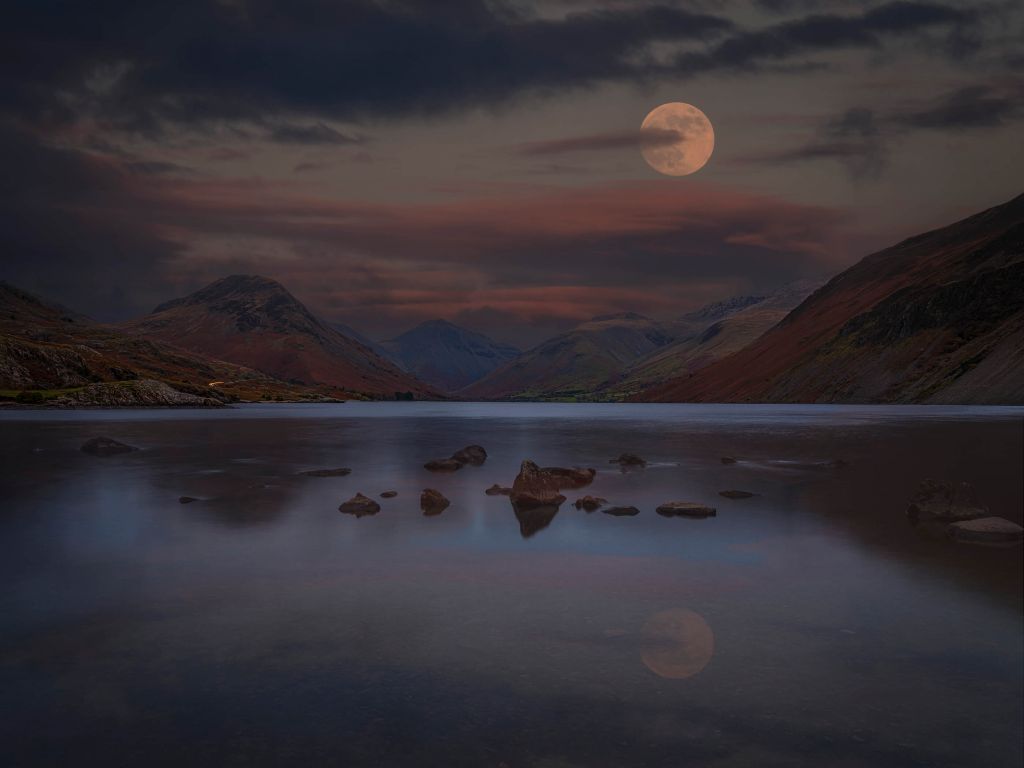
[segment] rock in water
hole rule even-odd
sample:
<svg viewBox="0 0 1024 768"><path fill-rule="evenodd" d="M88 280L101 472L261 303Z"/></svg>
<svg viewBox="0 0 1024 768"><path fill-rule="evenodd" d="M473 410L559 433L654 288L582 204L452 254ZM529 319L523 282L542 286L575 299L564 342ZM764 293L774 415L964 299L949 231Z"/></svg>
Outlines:
<svg viewBox="0 0 1024 768"><path fill-rule="evenodd" d="M608 502L603 498L587 495L578 499L577 499L574 505L577 509L582 509L588 512L594 511L605 505Z"/></svg>
<svg viewBox="0 0 1024 768"><path fill-rule="evenodd" d="M391 490L380 493L381 498L393 498L397 496L397 491Z"/></svg>
<svg viewBox="0 0 1024 768"><path fill-rule="evenodd" d="M616 516L634 516L639 514L639 509L631 506L617 506L615 507L611 507L601 510L605 514Z"/></svg>
<svg viewBox="0 0 1024 768"><path fill-rule="evenodd" d="M740 490L724 490L719 492L719 495L731 499L744 499L753 497L759 495L754 493Z"/></svg>
<svg viewBox="0 0 1024 768"><path fill-rule="evenodd" d="M450 501L437 490L428 488L422 491L420 501L421 509L424 515L429 516L440 514L450 505Z"/></svg>
<svg viewBox="0 0 1024 768"><path fill-rule="evenodd" d="M424 464L424 468L433 472L453 472L462 468L463 464L451 457L446 459L437 459L429 461Z"/></svg>
<svg viewBox="0 0 1024 768"><path fill-rule="evenodd" d="M195 497L185 496L180 496L179 499L179 503L184 504L188 504L194 502L199 500Z"/></svg>
<svg viewBox="0 0 1024 768"><path fill-rule="evenodd" d="M304 471L300 473L305 476L316 477L337 477L350 475L351 471L351 468L336 468L332 469L317 469Z"/></svg>
<svg viewBox="0 0 1024 768"><path fill-rule="evenodd" d="M137 451L139 449L135 447L107 437L96 437L87 441L82 445L80 450L87 453L98 456L106 456Z"/></svg>
<svg viewBox="0 0 1024 768"><path fill-rule="evenodd" d="M591 470L565 470L561 468L541 468L535 463L529 460L523 460L519 474L514 481L510 498L514 504L525 509L544 506L558 506L566 500L558 491L563 487L568 487L588 476L592 479Z"/></svg>
<svg viewBox="0 0 1024 768"><path fill-rule="evenodd" d="M720 459L722 464L728 465L737 463L737 458L729 456L725 456Z"/></svg>
<svg viewBox="0 0 1024 768"><path fill-rule="evenodd" d="M482 446L476 445L470 445L454 453L451 458L463 464L469 464L475 466L480 466L484 464L487 458L487 452Z"/></svg>
<svg viewBox="0 0 1024 768"><path fill-rule="evenodd" d="M1024 529L1019 525L1003 518L991 516L951 523L947 529L948 535L955 540L974 543L997 544L1016 544L1024 540Z"/></svg>
<svg viewBox="0 0 1024 768"><path fill-rule="evenodd" d="M667 517L679 516L701 518L711 517L717 515L716 509L705 505L690 502L674 501L659 506L656 510L658 514Z"/></svg>
<svg viewBox="0 0 1024 768"><path fill-rule="evenodd" d="M955 486L948 482L927 479L922 482L907 508L907 516L912 522L933 520L944 522L959 522L986 517L990 511L977 500L973 487L966 482Z"/></svg>
<svg viewBox="0 0 1024 768"><path fill-rule="evenodd" d="M367 497L361 493L357 493L354 497L345 502L339 506L339 511L347 514L351 514L359 517L377 514L381 508L377 502Z"/></svg>
<svg viewBox="0 0 1024 768"><path fill-rule="evenodd" d="M617 463L623 468L638 468L645 467L647 463L646 460L635 454L629 453L623 453L618 458L610 460L610 463Z"/></svg>
<svg viewBox="0 0 1024 768"><path fill-rule="evenodd" d="M512 489L508 487L501 486L497 484L493 484L492 486L485 490L485 493L490 496L502 495L507 496L511 495Z"/></svg>
<svg viewBox="0 0 1024 768"><path fill-rule="evenodd" d="M519 523L522 538L529 538L549 525L558 513L558 505L545 505L530 507L525 507L513 504L514 512Z"/></svg>

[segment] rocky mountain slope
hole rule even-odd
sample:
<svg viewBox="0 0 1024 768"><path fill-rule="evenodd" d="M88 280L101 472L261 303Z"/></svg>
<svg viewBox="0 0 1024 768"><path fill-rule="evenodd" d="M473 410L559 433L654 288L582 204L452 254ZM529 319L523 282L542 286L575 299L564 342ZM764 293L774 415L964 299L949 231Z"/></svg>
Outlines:
<svg viewBox="0 0 1024 768"><path fill-rule="evenodd" d="M0 390L15 392L26 390L64 390L83 387L96 383L154 379L168 383L178 390L198 396L230 400L241 398L292 397L297 394L292 387L251 369L198 356L169 344L132 336L46 301L7 283L0 282ZM218 386L211 388L210 382L219 382Z"/></svg>
<svg viewBox="0 0 1024 768"><path fill-rule="evenodd" d="M139 337L170 342L195 353L249 367L284 381L304 385L328 385L367 396L389 398L408 393L416 397L431 397L437 394L433 389L318 318L276 281L258 276L236 275L221 279L190 295L161 304L149 316L121 325L122 329Z"/></svg>
<svg viewBox="0 0 1024 768"><path fill-rule="evenodd" d="M589 397L610 378L641 357L671 342L674 337L661 323L634 313L625 313L597 317L543 343L498 368L479 381L462 390L461 396L472 399L532 399Z"/></svg>
<svg viewBox="0 0 1024 768"><path fill-rule="evenodd" d="M476 382L498 367L519 355L520 351L514 347L496 342L488 337L439 319L425 322L391 340L380 343L391 359L396 361L403 369L412 373L422 380L444 391L453 392Z"/></svg>
<svg viewBox="0 0 1024 768"><path fill-rule="evenodd" d="M680 375L692 373L746 347L779 322L795 307L820 285L819 281L808 280L789 285L766 297L740 297L711 305L684 316L673 325L678 339L638 360L601 388L600 394L609 399L622 400Z"/></svg>
<svg viewBox="0 0 1024 768"><path fill-rule="evenodd" d="M694 374L681 376L635 395L635 399L657 401L1024 403L1024 195L948 226L912 238L867 257L828 282L752 345Z"/></svg>

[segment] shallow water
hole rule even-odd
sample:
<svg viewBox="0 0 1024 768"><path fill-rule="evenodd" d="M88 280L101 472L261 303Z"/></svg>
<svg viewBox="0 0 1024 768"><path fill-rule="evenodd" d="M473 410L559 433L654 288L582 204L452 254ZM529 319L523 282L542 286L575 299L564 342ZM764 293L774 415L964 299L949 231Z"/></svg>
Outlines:
<svg viewBox="0 0 1024 768"><path fill-rule="evenodd" d="M21 411L0 413L0 632L1 755L4 765L182 765L333 764L349 766L1019 766L1023 760L1022 550L952 544L907 524L905 502L924 477L971 481L994 513L1020 522L1024 498L1024 410L1003 408L348 403L310 406L266 405L219 411ZM563 506L556 516L517 519L507 498L483 495L491 483L510 484L523 457L545 465L593 466L600 472L586 492L641 509L639 516L618 518ZM476 442L491 454L485 466L432 475L421 464ZM335 510L357 491L376 497L389 488L399 492L376 516L356 519ZM703 520L661 518L653 509L669 499L710 503L719 515ZM83 440L103 434L143 448L137 453L101 458L79 452ZM439 517L422 517L417 496L424 487L438 488L453 502ZM629 450L650 460L647 470L623 473L607 460ZM306 478L300 470L351 466L348 477ZM756 492L749 500L722 499L724 488ZM845 467L808 466L837 458Z"/></svg>

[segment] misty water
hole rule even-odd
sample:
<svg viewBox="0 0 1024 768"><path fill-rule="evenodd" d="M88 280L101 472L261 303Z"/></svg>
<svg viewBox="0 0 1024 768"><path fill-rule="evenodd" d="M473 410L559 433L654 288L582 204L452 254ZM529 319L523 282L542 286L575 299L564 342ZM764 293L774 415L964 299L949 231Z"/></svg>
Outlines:
<svg viewBox="0 0 1024 768"><path fill-rule="evenodd" d="M1024 410L1005 408L348 403L246 406L225 410L11 411L0 414L0 698L3 765L75 765L612 766L1021 766L1023 708L1021 549L956 544L909 525L905 504L924 477L971 482L993 513L1020 522L1024 497ZM510 485L524 457L545 465L596 467L599 475L550 518L517 518L507 497L483 494L492 483ZM430 474L421 465L473 442L487 447L488 461L450 474ZM399 492L376 516L357 518L336 511L357 490L374 498L387 489ZM719 513L710 519L662 518L653 510L670 499L710 503ZM570 502L587 493L641 509L635 518L577 511ZM140 447L138 452L105 458L80 452L81 443L98 434ZM441 515L426 517L419 511L419 491L436 487L453 502ZM623 472L608 459L628 450L648 459L646 470ZM351 466L347 477L307 478L301 470ZM740 501L718 496L726 488L760 494ZM846 466L812 466L839 458Z"/></svg>

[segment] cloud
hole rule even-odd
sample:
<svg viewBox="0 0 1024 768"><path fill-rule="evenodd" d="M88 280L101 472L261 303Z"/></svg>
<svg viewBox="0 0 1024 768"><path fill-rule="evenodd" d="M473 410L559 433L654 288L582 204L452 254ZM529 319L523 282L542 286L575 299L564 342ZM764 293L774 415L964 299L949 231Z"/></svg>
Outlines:
<svg viewBox="0 0 1024 768"><path fill-rule="evenodd" d="M735 159L736 163L773 164L788 164L825 159L841 161L852 179L879 178L887 164L892 145L919 131L935 131L956 132L994 128L1024 119L1024 83L1016 79L1000 84L976 84L958 88L914 105L880 112L863 107L854 107L824 122L813 139L793 146L749 154Z"/></svg>
<svg viewBox="0 0 1024 768"><path fill-rule="evenodd" d="M56 13L45 3L22 3L8 10L1 38L9 64L0 75L0 109L32 124L52 128L88 118L110 128L157 136L171 124L199 127L223 123L271 123L270 139L281 142L347 144L361 139L337 131L325 121L416 116L499 105L524 94L554 93L612 82L642 83L706 72L786 67L802 72L807 54L852 47L878 49L893 39L915 39L934 31L966 30L977 22L980 11L934 2L890 1L853 14L816 13L763 26L742 28L725 16L668 5L637 3L587 9L553 18L489 0L454 0L426 4L405 0L306 0L300 3L253 0L241 4L184 0L171 4L108 0L101 13L87 4L69 4ZM666 65L652 51L659 45L686 49ZM293 122L296 115L315 120L308 124Z"/></svg>
<svg viewBox="0 0 1024 768"><path fill-rule="evenodd" d="M306 125L285 123L274 126L269 133L269 137L272 141L280 143L311 145L325 144L334 145L358 145L367 142L366 136L345 134L321 122Z"/></svg>
<svg viewBox="0 0 1024 768"><path fill-rule="evenodd" d="M580 152L615 150L627 148L654 147L675 144L683 136L678 130L646 129L641 130L587 135L553 140L530 142L519 145L514 149L517 153L526 156L544 156L559 155Z"/></svg>

